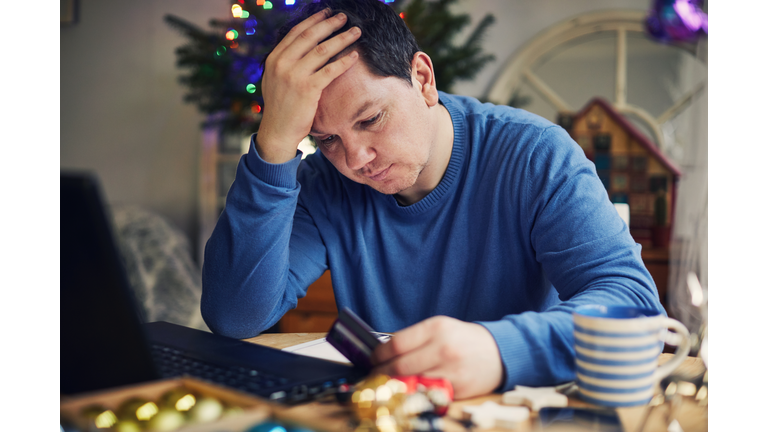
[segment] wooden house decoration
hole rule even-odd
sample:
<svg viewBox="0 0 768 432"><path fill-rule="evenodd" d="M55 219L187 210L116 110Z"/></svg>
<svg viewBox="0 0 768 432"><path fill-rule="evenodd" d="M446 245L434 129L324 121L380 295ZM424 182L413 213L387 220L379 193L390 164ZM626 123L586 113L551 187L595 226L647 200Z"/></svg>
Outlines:
<svg viewBox="0 0 768 432"><path fill-rule="evenodd" d="M558 121L585 152L586 157L594 162L597 173L613 203L628 203L630 213L629 222L630 232L636 242L642 245L644 249L651 248L668 249L671 225L673 221L677 186L681 172L649 139L612 107L610 103L600 98L594 98L577 114L561 114Z"/></svg>

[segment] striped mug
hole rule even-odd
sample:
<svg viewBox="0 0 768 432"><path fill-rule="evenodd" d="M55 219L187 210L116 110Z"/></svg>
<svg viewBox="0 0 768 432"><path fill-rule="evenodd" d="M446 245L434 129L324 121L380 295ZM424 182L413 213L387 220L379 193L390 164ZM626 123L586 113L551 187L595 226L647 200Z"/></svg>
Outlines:
<svg viewBox="0 0 768 432"><path fill-rule="evenodd" d="M612 407L627 407L647 404L653 395L655 385L683 362L690 351L690 337L687 328L681 323L653 310L626 306L587 305L577 307L573 313L577 383L581 399L589 403ZM658 358L666 342L677 347L674 357L662 366L658 366ZM676 333L670 333L667 329L672 329Z"/></svg>

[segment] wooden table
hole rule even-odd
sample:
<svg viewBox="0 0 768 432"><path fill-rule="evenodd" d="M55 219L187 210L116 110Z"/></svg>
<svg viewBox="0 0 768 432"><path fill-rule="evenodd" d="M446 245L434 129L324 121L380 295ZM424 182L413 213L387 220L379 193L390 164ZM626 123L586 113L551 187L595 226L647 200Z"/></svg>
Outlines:
<svg viewBox="0 0 768 432"><path fill-rule="evenodd" d="M277 416L303 422L310 426L336 431L354 431L354 413L348 408L332 402L313 402L293 407L280 407ZM683 403L678 409L676 418L685 432L708 431L708 407L699 405L693 398L684 398ZM324 337L326 333L276 333L272 334L264 334L245 341L280 349ZM637 432L648 406L616 409L626 432ZM656 407L652 410L644 429L645 432L658 431L667 431L666 419L670 408L667 404ZM501 403L501 394L492 394L486 396L452 402L447 415L452 418L461 418L462 408L469 405L478 405L489 400ZM676 372L694 376L704 371L704 365L699 358L688 357ZM580 407L589 407L593 406L574 397L569 397L569 406ZM446 421L446 431L460 431L465 430L458 422ZM659 363L663 363L671 358L671 354L662 354ZM532 424L516 430L529 431L535 430Z"/></svg>

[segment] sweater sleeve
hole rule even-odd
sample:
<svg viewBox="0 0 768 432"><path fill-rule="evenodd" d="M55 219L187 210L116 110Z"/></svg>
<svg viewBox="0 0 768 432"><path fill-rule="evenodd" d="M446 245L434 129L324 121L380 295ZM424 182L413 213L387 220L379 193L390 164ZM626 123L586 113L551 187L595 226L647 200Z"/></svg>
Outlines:
<svg viewBox="0 0 768 432"><path fill-rule="evenodd" d="M557 291L560 302L543 311L509 315L498 321L481 323L495 336L506 374L501 390L511 389L516 385L551 385L575 379L572 310L581 304L602 304L633 305L663 312L655 285L640 256L640 245L636 244L623 220L619 217L591 163L572 139L560 127L552 126L543 130L536 144L527 153L528 161L519 184L526 184L520 204L523 214L521 228L530 233L530 244L547 277Z"/></svg>
<svg viewBox="0 0 768 432"><path fill-rule="evenodd" d="M289 310L296 307L297 299L306 295L306 288L326 270L325 248L318 232L306 210L297 204L301 188L297 176L301 161L301 153L297 151L297 157L283 164L271 164L260 158L253 144L254 135L248 152L239 162L234 182L227 195L225 207L205 248L202 276L203 288L201 303L201 311L206 323L213 332L237 338L253 337L273 325Z"/></svg>

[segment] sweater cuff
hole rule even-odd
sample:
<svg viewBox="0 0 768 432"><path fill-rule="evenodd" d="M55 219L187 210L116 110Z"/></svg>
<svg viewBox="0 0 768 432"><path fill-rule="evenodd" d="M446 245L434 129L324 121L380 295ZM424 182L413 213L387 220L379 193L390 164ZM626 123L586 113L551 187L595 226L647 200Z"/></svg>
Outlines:
<svg viewBox="0 0 768 432"><path fill-rule="evenodd" d="M297 184L297 172L303 153L298 149L296 155L293 159L281 164L275 164L264 161L255 148L255 142L257 134L252 134L248 153L245 160L247 168L260 180L273 186L291 189L295 188Z"/></svg>
<svg viewBox="0 0 768 432"><path fill-rule="evenodd" d="M520 382L522 377L527 373L535 369L535 361L531 354L530 347L525 343L525 339L523 335L514 324L506 320L483 322L476 322L485 327L491 334L495 340L501 356L504 374L501 386L495 391L500 392L512 390L515 385Z"/></svg>

